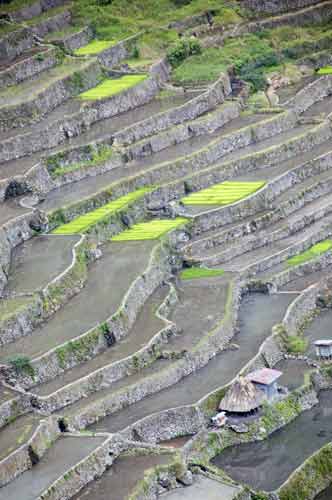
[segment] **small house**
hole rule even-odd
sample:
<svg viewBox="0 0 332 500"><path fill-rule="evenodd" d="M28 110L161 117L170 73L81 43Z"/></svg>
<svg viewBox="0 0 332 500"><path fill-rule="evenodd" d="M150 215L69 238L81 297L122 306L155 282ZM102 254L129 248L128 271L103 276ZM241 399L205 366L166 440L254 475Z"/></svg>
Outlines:
<svg viewBox="0 0 332 500"><path fill-rule="evenodd" d="M319 359L328 360L332 359L332 340L319 340L314 343L316 351L316 355Z"/></svg>
<svg viewBox="0 0 332 500"><path fill-rule="evenodd" d="M261 391L251 382L247 378L239 377L228 391L225 396L221 401L219 407L219 411L224 411L228 414L235 416L240 415L244 416L256 412L263 402L265 398L263 392Z"/></svg>
<svg viewBox="0 0 332 500"><path fill-rule="evenodd" d="M278 388L277 381L283 373L279 371L272 369L267 368L263 368L250 373L245 377L249 380L254 384L256 388L260 389L264 393L266 400L271 400L278 395Z"/></svg>

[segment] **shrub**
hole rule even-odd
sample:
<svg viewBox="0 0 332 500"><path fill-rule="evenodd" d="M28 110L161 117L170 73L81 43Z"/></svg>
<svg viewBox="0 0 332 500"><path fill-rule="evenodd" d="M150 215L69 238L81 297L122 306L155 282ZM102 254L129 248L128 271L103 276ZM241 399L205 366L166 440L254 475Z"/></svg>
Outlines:
<svg viewBox="0 0 332 500"><path fill-rule="evenodd" d="M194 38L186 38L188 39L183 39L170 49L167 54L167 58L172 67L176 67L180 65L185 59L193 55L200 54L202 50L199 41Z"/></svg>
<svg viewBox="0 0 332 500"><path fill-rule="evenodd" d="M31 361L28 356L20 355L15 355L13 356L7 360L8 364L13 368L18 375L26 375L30 377L34 377L35 373L33 366L31 365Z"/></svg>

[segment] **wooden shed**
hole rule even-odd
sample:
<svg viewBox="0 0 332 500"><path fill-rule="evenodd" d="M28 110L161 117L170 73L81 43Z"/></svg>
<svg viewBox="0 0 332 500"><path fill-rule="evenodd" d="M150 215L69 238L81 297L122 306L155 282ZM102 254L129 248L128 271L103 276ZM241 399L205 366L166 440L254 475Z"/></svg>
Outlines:
<svg viewBox="0 0 332 500"><path fill-rule="evenodd" d="M251 381L254 385L264 393L266 399L270 400L277 396L278 392L277 380L279 379L283 372L268 368L262 368L248 374L247 379Z"/></svg>
<svg viewBox="0 0 332 500"><path fill-rule="evenodd" d="M239 377L228 391L225 396L221 401L219 407L220 411L225 411L229 414L245 415L257 411L265 398L264 393L245 377Z"/></svg>

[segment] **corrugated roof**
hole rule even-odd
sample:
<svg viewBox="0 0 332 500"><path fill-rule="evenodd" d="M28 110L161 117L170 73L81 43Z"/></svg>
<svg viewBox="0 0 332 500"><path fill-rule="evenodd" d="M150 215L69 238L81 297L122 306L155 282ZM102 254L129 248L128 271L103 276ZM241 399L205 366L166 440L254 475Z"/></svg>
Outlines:
<svg viewBox="0 0 332 500"><path fill-rule="evenodd" d="M318 340L313 343L317 346L331 346L332 344L332 340Z"/></svg>
<svg viewBox="0 0 332 500"><path fill-rule="evenodd" d="M262 368L250 373L246 376L247 379L253 382L259 383L265 385L269 385L276 381L282 374L282 372L277 370L266 368Z"/></svg>

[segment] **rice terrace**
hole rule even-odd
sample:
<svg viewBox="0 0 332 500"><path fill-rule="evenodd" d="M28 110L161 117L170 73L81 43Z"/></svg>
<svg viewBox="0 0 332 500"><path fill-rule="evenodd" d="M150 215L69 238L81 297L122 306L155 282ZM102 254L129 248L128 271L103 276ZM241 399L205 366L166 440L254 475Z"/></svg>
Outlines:
<svg viewBox="0 0 332 500"><path fill-rule="evenodd" d="M0 500L332 500L332 0L0 0Z"/></svg>

